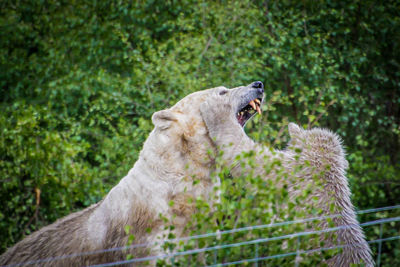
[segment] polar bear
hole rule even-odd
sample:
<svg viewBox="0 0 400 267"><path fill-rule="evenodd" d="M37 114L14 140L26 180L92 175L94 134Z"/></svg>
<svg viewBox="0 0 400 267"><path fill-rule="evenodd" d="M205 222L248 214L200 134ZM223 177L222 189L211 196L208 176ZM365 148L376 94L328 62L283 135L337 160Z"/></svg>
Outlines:
<svg viewBox="0 0 400 267"><path fill-rule="evenodd" d="M6 251L0 258L0 265L24 263L28 262L40 266L80 266L107 263L126 259L128 254L136 258L163 253L159 245L155 247L151 245L134 247L138 244L151 244L165 240L169 230L165 227L172 223L174 236L181 236L187 223L191 218L195 208L190 200L200 197L212 203L219 181L210 178L215 166L214 159L211 155L214 148L200 113L200 105L209 95L222 94L228 90L224 86L193 93L187 96L170 108L153 113L152 120L155 127L145 142L137 161L129 172L108 194L103 200L79 212L74 213L51 224L30 235ZM117 248L126 246L132 235L134 236L133 247L122 250ZM249 92L258 91L251 86L246 87Z"/></svg>
<svg viewBox="0 0 400 267"><path fill-rule="evenodd" d="M349 266L353 264L364 264L369 267L374 265L369 246L365 239L364 234L358 222L350 199L351 195L345 173L348 166L340 138L332 132L322 129L303 130L294 123L289 124L289 132L291 139L286 149L282 151L268 148L256 143L248 137L244 131L244 126L249 119L257 113L261 113L261 103L263 99L263 85L260 81L251 85L259 91L250 95L246 87L241 87L226 91L222 94L217 92L207 98L200 109L211 138L221 153L223 162L228 166L233 177L239 177L250 173L254 176L258 175L268 180L286 187L289 194L289 201L295 201L303 196L304 189L312 185L312 190L305 199L297 203L297 209L311 210L313 207L322 210L322 216L335 215L332 220L333 226L339 229L333 234L325 234L320 236L324 248L341 247L341 251L326 261L329 266ZM244 154L255 154L252 165L244 165L240 158ZM313 225L313 229L326 229L332 226L325 220ZM275 166L271 172L271 167Z"/></svg>

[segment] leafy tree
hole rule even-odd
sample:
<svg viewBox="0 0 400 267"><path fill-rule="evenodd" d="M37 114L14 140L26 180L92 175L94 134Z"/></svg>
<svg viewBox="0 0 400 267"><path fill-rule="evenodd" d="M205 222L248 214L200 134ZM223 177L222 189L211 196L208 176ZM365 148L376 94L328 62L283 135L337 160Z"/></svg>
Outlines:
<svg viewBox="0 0 400 267"><path fill-rule="evenodd" d="M132 166L151 127L150 117L153 112L168 107L187 94L201 89L222 85L232 87L260 80L265 83L267 96L264 117L255 119L248 127L249 134L255 139L275 147L283 147L287 141L286 126L290 120L307 127L320 126L330 128L341 135L347 148L350 167L348 175L353 194L353 201L359 209L397 204L400 191L399 153L400 149L400 74L399 66L400 8L398 1L267 1L93 1L5 1L0 4L0 126L0 197L4 208L0 210L0 251L4 250L27 234L60 217L98 201ZM399 245L388 242L382 252L389 253L383 263L394 264L400 250ZM371 238L376 237L375 229L367 229Z"/></svg>

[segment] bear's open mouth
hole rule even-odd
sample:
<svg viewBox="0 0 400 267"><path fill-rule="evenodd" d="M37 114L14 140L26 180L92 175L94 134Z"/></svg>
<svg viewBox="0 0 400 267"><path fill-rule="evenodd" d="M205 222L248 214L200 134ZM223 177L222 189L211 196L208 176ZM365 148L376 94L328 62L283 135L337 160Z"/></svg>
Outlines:
<svg viewBox="0 0 400 267"><path fill-rule="evenodd" d="M244 126L248 120L254 116L257 112L261 115L261 108L262 98L256 98L252 100L246 105L242 108L239 108L239 110L236 115L238 121L241 126L244 127Z"/></svg>

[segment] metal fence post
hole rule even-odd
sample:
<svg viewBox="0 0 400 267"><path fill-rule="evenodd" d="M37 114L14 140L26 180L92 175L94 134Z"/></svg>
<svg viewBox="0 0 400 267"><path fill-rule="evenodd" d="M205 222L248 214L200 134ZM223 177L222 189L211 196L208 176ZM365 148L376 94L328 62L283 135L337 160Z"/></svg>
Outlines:
<svg viewBox="0 0 400 267"><path fill-rule="evenodd" d="M377 266L378 267L380 266L381 257L382 241L383 225L383 223L381 223L380 226L379 240L378 247L378 251Z"/></svg>
<svg viewBox="0 0 400 267"><path fill-rule="evenodd" d="M300 236L298 236L297 239L297 247L296 252L295 263L295 267L298 267L299 265L300 257L299 259L300 255Z"/></svg>
<svg viewBox="0 0 400 267"><path fill-rule="evenodd" d="M258 256L259 258L258 251L258 243L256 243L255 246L255 258L254 259L256 260L254 264L254 267L258 267Z"/></svg>

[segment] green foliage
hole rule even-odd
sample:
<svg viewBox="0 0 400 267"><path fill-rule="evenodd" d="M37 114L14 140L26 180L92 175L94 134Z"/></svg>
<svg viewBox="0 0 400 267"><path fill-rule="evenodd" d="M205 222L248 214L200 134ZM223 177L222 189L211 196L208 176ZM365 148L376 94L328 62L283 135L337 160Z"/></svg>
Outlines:
<svg viewBox="0 0 400 267"><path fill-rule="evenodd" d="M285 169L278 158L272 159L265 157L265 164L260 168L265 170L261 177L252 171L244 171L242 176L233 178L229 174L230 168L217 157L217 171L214 175L221 178L221 187L215 188L214 199L196 199L197 211L187 226L187 231L192 236L201 235L205 233L220 233L224 231L252 226L275 224L281 223L280 226L265 227L220 234L177 242L167 242L163 249L170 252L195 250L205 248L214 248L204 252L175 257L172 266L190 266L209 265L253 259L257 257L282 256L266 260L267 265L276 266L290 266L295 264L297 251L306 251L323 246L325 238L332 233L312 234L294 238L284 236L307 231L320 230L326 222L324 220L305 223L296 223L286 224L285 222L303 218L311 214L316 217L321 216L324 212L319 208L309 203L310 193L323 190L324 187L321 180L324 174L312 168L305 172L311 177L315 176L312 185L301 188L297 186L291 186L292 190L298 190L299 194L288 196L288 186L298 184L296 176L304 174L302 166L289 171ZM323 258L330 258L337 251L333 249L321 253L301 254L301 264L305 266L312 266L320 264ZM246 153L237 158L244 164L245 170L255 170L255 153ZM159 266L171 265L172 259L163 259L158 262ZM334 227L331 220L327 220L327 226ZM278 174L276 178L271 177L271 173ZM268 241L261 241L267 238L273 239ZM270 179L263 179L269 174ZM214 202L211 207L209 202Z"/></svg>
<svg viewBox="0 0 400 267"><path fill-rule="evenodd" d="M306 126L321 126L330 128L342 136L347 149L350 168L348 175L353 194L353 201L359 209L397 204L400 192L400 72L399 68L400 8L398 1L371 1L196 1L64 1L44 0L40 1L3 1L0 5L0 175L1 179L0 196L3 207L0 211L0 237L1 251L32 231L62 216L98 201L129 169L136 160L142 144L152 127L150 119L152 113L169 106L190 92L221 85L232 87L260 80L264 82L267 96L263 117L255 119L248 127L249 134L256 140L277 147L283 147L287 140L286 126L291 120ZM390 247L382 247L393 256L386 262L394 264L400 249L398 244L391 243ZM231 205L240 205L237 198Z"/></svg>

